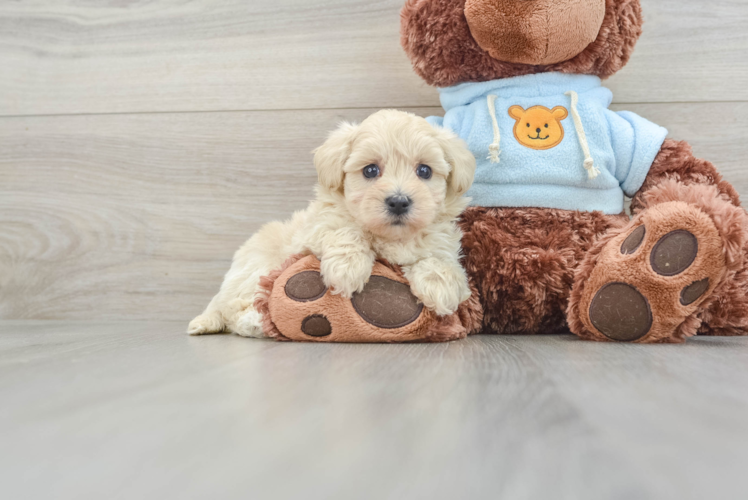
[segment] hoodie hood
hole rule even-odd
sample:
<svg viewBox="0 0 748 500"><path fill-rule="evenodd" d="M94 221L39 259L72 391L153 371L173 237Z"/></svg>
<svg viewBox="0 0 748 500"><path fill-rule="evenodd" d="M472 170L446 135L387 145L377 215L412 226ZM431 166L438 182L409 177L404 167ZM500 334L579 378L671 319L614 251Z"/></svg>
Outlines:
<svg viewBox="0 0 748 500"><path fill-rule="evenodd" d="M600 104L607 108L612 101L612 93L602 86L602 82L600 78L590 75L578 75L559 73L542 73L482 82L469 82L450 87L438 88L441 103L445 111L470 104L479 99L485 99L491 94L521 98L545 97L547 96L562 95L571 90L581 94L597 89L604 91L601 95L602 100Z"/></svg>

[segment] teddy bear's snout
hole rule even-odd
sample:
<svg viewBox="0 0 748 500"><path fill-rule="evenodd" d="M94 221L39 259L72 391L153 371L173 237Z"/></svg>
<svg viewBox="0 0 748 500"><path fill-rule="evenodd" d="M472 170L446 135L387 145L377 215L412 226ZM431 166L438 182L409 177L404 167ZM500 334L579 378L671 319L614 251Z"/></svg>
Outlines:
<svg viewBox="0 0 748 500"><path fill-rule="evenodd" d="M558 63L571 59L580 53L597 38L603 22L606 4L605 0L466 0L464 12L472 35L480 47L495 59L508 62L537 65L545 65Z"/></svg>

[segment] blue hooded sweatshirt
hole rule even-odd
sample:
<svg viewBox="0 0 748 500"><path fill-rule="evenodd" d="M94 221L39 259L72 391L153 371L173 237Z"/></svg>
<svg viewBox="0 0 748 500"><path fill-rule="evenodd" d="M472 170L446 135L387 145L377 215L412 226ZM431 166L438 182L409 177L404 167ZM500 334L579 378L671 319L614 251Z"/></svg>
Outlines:
<svg viewBox="0 0 748 500"><path fill-rule="evenodd" d="M667 135L667 130L630 112L614 112L607 109L612 101L612 92L595 76L544 73L477 83L466 83L438 90L446 116L427 118L431 124L449 129L466 141L477 160L475 182L469 193L472 206L495 207L536 207L586 211L601 211L607 214L620 214L624 208L624 195L633 196L641 186Z"/></svg>

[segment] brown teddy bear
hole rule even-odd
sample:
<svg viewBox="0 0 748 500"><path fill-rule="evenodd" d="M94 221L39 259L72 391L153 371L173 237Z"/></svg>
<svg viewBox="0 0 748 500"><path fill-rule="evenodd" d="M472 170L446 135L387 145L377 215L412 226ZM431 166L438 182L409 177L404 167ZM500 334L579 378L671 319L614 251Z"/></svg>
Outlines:
<svg viewBox="0 0 748 500"><path fill-rule="evenodd" d="M667 131L632 113L608 111L612 96L600 83L626 65L643 28L640 0L408 0L402 12L402 43L417 73L428 83L439 87L446 115L431 122L451 129L466 141L480 163L470 195L474 203L462 216L464 264L480 295L484 316L481 332L498 334L559 332L568 329L584 339L649 343L680 342L692 335L744 335L748 330L748 275L745 262L748 220L735 189L706 161L694 158L688 144L665 138ZM623 213L624 194L631 197L632 220Z"/></svg>

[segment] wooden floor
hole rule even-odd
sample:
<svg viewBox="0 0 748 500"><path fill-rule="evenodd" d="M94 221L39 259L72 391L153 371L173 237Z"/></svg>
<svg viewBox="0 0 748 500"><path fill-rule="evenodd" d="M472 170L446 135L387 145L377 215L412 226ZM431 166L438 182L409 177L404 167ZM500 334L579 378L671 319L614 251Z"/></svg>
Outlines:
<svg viewBox="0 0 748 500"><path fill-rule="evenodd" d="M442 345L325 345L251 341L235 336L185 338L183 322L123 322L117 323L8 321L0 323L0 480L4 498L99 499L103 498L380 499L388 498L479 499L740 499L748 489L748 342L741 338L700 338L678 346L650 346L586 343L567 336L515 337L478 337Z"/></svg>
<svg viewBox="0 0 748 500"><path fill-rule="evenodd" d="M183 330L217 290L236 248L265 222L285 217L308 203L315 179L310 153L341 120L361 120L376 109L397 107L423 115L441 114L437 92L417 79L399 45L399 0L32 0L0 4L0 499L238 498L371 499L393 498L619 500L748 498L748 338L695 339L678 346L601 345L563 337L477 337L446 345L367 346L285 344L227 336L188 338ZM696 155L711 160L745 198L748 189L748 0L643 0L646 30L629 65L605 84L615 92L614 110L630 109L668 128L671 137L691 141Z"/></svg>

